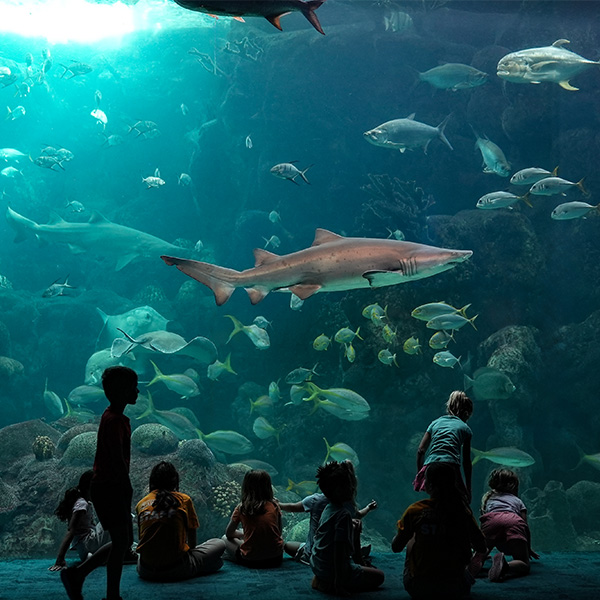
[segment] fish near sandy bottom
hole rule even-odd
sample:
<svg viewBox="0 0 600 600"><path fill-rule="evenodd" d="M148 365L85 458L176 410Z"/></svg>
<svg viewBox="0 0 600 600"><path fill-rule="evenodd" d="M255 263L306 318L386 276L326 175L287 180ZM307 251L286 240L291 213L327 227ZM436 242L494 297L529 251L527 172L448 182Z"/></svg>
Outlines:
<svg viewBox="0 0 600 600"><path fill-rule="evenodd" d="M281 30L280 17L295 11L301 12L316 30L324 35L322 28L315 12L325 1L325 0L233 0L174 0L177 4L187 9L214 15L223 15L236 17L249 16L261 16L267 19L272 25Z"/></svg>
<svg viewBox="0 0 600 600"><path fill-rule="evenodd" d="M361 238L347 238L323 229L317 229L312 246L290 254L279 256L261 249L254 249L255 267L241 272L207 263L170 256L161 256L167 265L176 266L182 272L209 287L214 292L216 304L220 306L226 302L237 287L244 287L248 293L252 304L257 304L271 291L287 291L304 300L317 292L344 291L354 289L383 287L429 277L450 269L472 256L472 251L446 249L410 242L387 239Z"/></svg>

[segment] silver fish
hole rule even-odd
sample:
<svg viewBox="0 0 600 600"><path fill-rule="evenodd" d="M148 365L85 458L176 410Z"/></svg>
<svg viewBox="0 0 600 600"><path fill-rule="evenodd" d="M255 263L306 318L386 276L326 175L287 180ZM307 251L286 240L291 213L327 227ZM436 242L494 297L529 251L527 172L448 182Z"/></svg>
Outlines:
<svg viewBox="0 0 600 600"><path fill-rule="evenodd" d="M297 168L293 163L298 161L290 161L292 162L278 164L272 167L270 171L274 176L291 181L297 185L299 185L295 178L299 176L308 184L311 184L306 177L306 172L314 165L310 165L302 171Z"/></svg>
<svg viewBox="0 0 600 600"><path fill-rule="evenodd" d="M407 117L386 122L362 134L367 141L376 146L397 149L402 152L416 148L422 148L425 153L431 140L437 137L453 151L453 148L443 132L451 116L447 116L436 128L415 120L415 112Z"/></svg>
<svg viewBox="0 0 600 600"><path fill-rule="evenodd" d="M569 41L565 39L559 39L550 46L527 49L510 53L499 60L497 67L497 76L513 83L533 83L550 82L557 83L566 90L574 91L578 89L570 84L569 80L590 67L600 65L600 61L594 61L586 59L579 55L563 48Z"/></svg>
<svg viewBox="0 0 600 600"><path fill-rule="evenodd" d="M483 85L488 79L488 74L468 65L460 63L446 63L419 74L419 79L426 82L439 89L443 89L455 91L463 89L467 89Z"/></svg>
<svg viewBox="0 0 600 600"><path fill-rule="evenodd" d="M592 211L600 209L600 204L594 206L587 203L574 201L575 202L570 202L561 204L554 209L551 214L551 218L555 220L567 220L579 218L583 218Z"/></svg>
<svg viewBox="0 0 600 600"><path fill-rule="evenodd" d="M480 137L475 130L473 130L477 138L476 147L481 151L484 167L483 172L496 174L503 177L508 177L510 174L511 166L500 147L486 137L486 138Z"/></svg>
<svg viewBox="0 0 600 600"><path fill-rule="evenodd" d="M525 186L530 186L547 177L557 176L558 172L558 166L551 172L538 167L531 167L520 170L511 177L510 182L512 185Z"/></svg>

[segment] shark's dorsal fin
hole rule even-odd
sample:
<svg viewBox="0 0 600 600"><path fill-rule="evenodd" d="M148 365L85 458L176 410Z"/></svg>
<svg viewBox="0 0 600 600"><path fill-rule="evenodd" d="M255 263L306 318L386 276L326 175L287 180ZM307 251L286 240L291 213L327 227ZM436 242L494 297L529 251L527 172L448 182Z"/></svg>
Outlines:
<svg viewBox="0 0 600 600"><path fill-rule="evenodd" d="M320 228L315 229L315 237L312 246L316 246L327 243L341 240L345 238L328 230Z"/></svg>
<svg viewBox="0 0 600 600"><path fill-rule="evenodd" d="M569 40L565 39L559 39L552 44L553 47L561 47L566 44L569 44L570 42Z"/></svg>
<svg viewBox="0 0 600 600"><path fill-rule="evenodd" d="M274 262L280 258L279 256L264 249L257 248L253 250L255 261L255 267L257 267Z"/></svg>
<svg viewBox="0 0 600 600"><path fill-rule="evenodd" d="M65 221L59 214L53 211L54 212L51 212L49 220L47 224L50 225L54 225L62 223L66 222Z"/></svg>
<svg viewBox="0 0 600 600"><path fill-rule="evenodd" d="M92 224L103 223L110 223L110 221L97 211L93 211L88 222L88 223Z"/></svg>
<svg viewBox="0 0 600 600"><path fill-rule="evenodd" d="M412 113L408 116L405 118L408 120L414 120L415 118L416 113L412 112L414 113Z"/></svg>

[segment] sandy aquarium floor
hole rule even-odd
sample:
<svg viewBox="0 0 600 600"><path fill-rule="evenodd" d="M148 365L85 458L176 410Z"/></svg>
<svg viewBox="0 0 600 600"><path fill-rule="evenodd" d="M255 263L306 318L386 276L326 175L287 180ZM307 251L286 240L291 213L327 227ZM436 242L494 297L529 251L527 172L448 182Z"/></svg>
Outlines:
<svg viewBox="0 0 600 600"><path fill-rule="evenodd" d="M310 588L311 574L310 569L287 558L280 569L256 571L228 563L215 575L173 584L160 584L144 582L137 577L135 566L125 566L122 583L122 596L124 600L182 600L186 599L227 600L241 597L262 600L285 600L289 598L326 598ZM478 600L597 600L600 596L600 553L550 553L542 556L540 561L534 562L530 576L501 583L491 583L485 578L479 578L472 590L472 599ZM51 560L5 560L0 563L0 600L58 600L67 598L57 573L48 571ZM386 572L386 580L381 590L359 596L381 600L401 600L409 598L402 585L402 571L404 555L374 554L374 564ZM103 569L99 569L88 578L84 587L84 600L102 600L105 590L105 574Z"/></svg>

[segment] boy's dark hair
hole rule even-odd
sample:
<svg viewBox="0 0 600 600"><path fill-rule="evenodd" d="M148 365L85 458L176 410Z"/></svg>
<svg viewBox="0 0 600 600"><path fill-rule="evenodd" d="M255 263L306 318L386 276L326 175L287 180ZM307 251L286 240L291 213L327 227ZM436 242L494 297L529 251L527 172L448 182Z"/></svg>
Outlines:
<svg viewBox="0 0 600 600"><path fill-rule="evenodd" d="M172 463L165 461L161 461L153 467L149 479L149 489L152 491L156 490L156 498L153 503L153 507L158 511L170 511L176 508L180 505L179 501L171 492L179 490L179 475L177 470Z"/></svg>
<svg viewBox="0 0 600 600"><path fill-rule="evenodd" d="M354 501L357 490L357 479L355 473L353 464L349 461L338 462L333 461L317 468L316 478L319 486L324 495L334 504L342 504L348 501Z"/></svg>
<svg viewBox="0 0 600 600"><path fill-rule="evenodd" d="M124 388L130 385L134 385L137 386L138 381L138 377L136 372L128 367L120 366L118 365L106 368L102 375L102 386L107 399L111 402L122 394Z"/></svg>
<svg viewBox="0 0 600 600"><path fill-rule="evenodd" d="M74 504L80 497L89 497L90 484L94 474L94 470L88 470L83 473L80 478L77 486L67 489L63 499L53 513L62 521L69 521L71 517Z"/></svg>
<svg viewBox="0 0 600 600"><path fill-rule="evenodd" d="M455 469L449 463L435 462L428 464L425 473L426 489L430 496L437 501L435 509L444 520L448 519L453 520L457 523L463 522L463 519L472 515L472 511L466 501L463 494L457 485L457 477Z"/></svg>
<svg viewBox="0 0 600 600"><path fill-rule="evenodd" d="M246 516L260 515L265 513L265 503L269 501L273 501L273 492L271 479L269 474L263 470L256 470L252 469L245 474L242 484L241 495L241 503L240 512Z"/></svg>

